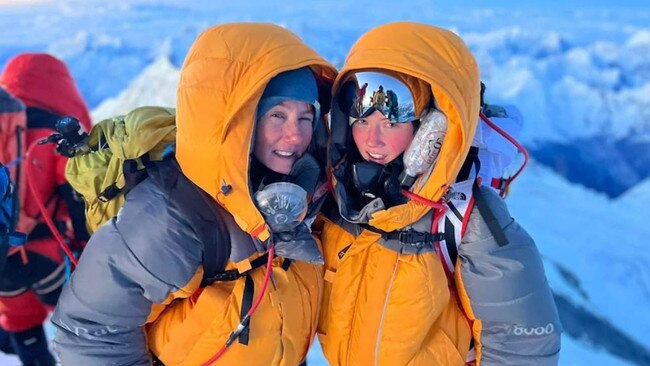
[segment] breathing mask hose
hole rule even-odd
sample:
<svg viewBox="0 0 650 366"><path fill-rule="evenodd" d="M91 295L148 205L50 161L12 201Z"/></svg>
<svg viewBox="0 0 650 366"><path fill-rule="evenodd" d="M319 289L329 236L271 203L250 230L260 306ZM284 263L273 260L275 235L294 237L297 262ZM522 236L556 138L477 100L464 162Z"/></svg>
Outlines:
<svg viewBox="0 0 650 366"><path fill-rule="evenodd" d="M522 165L516 172L516 173L506 180L506 182L502 192L507 192L510 184L518 177L528 164L529 160L529 154L525 148L521 144L499 127L493 122L483 113L479 111L480 118L493 129L502 136L515 146L524 156L524 161Z"/></svg>
<svg viewBox="0 0 650 366"><path fill-rule="evenodd" d="M433 201L418 195L405 189L402 189L402 194L411 200L430 207L440 210L444 213L449 209L445 204Z"/></svg>
<svg viewBox="0 0 650 366"><path fill-rule="evenodd" d="M268 256L262 288L257 298L247 313L242 319L237 327L230 335L227 341L217 353L208 360L200 365L202 366L208 366L219 359L229 348L239 336L249 325L251 316L259 306L266 292L272 271L272 266L275 252L274 243L271 242L268 249Z"/></svg>
<svg viewBox="0 0 650 366"><path fill-rule="evenodd" d="M40 146L35 141L28 149L25 156L25 174L28 188L34 199L45 222L62 249L75 268L77 265L77 260L54 224L42 200L33 183L32 166L33 165L31 156L34 150Z"/></svg>
<svg viewBox="0 0 650 366"><path fill-rule="evenodd" d="M403 189L402 194L411 200L430 207L434 208L434 216L432 220L432 225L431 227L432 233L435 225L439 220L448 210L448 206L443 203L440 203L427 199L405 189Z"/></svg>

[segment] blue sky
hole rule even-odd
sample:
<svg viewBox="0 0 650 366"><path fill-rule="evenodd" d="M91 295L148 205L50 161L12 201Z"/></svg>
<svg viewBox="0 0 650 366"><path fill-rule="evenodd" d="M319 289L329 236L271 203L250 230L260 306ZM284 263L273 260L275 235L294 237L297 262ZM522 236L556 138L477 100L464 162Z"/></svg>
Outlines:
<svg viewBox="0 0 650 366"><path fill-rule="evenodd" d="M636 0L488 0L463 0L459 1L447 0L435 0L430 3L434 4L457 7L497 8L520 9L538 8L542 9L557 8L559 7L567 9L584 8L631 8L643 10L650 10L650 6L648 5L648 1Z"/></svg>

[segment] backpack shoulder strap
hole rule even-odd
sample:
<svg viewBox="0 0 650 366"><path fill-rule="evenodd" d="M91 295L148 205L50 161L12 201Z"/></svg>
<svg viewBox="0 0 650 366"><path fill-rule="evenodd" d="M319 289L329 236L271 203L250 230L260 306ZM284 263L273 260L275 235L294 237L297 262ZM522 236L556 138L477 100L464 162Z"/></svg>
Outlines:
<svg viewBox="0 0 650 366"><path fill-rule="evenodd" d="M181 213L188 221L203 244L203 264L204 272L201 287L209 285L216 274L224 270L229 259L231 251L231 239L227 226L232 217L202 190L183 175L176 160L172 158L161 161L151 162L147 167L148 175L163 192L167 198Z"/></svg>
<svg viewBox="0 0 650 366"><path fill-rule="evenodd" d="M458 249L465 231L470 216L475 203L472 189L475 179L470 179L452 184L444 198L449 209L440 218L436 224L436 232L442 233L444 240L436 245L444 269L448 276L453 275L458 255Z"/></svg>
<svg viewBox="0 0 650 366"><path fill-rule="evenodd" d="M484 220L488 228L499 246L506 246L509 242L502 228L492 210L488 204L481 190L479 185L475 183L472 188L475 204Z"/></svg>
<svg viewBox="0 0 650 366"><path fill-rule="evenodd" d="M473 208L477 208L491 233L499 245L503 246L508 244L508 240L495 215L487 202L485 196L477 179L473 179L453 184L446 198L449 209L437 224L438 233L443 233L444 239L444 246L442 242L438 251L445 269L449 274L453 274L458 256L458 248L465 233Z"/></svg>

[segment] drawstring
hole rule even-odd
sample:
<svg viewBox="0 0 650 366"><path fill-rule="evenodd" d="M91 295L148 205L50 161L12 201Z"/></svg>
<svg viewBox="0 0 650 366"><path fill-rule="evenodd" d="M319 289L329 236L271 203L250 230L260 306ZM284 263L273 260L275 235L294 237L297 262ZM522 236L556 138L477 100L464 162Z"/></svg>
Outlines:
<svg viewBox="0 0 650 366"><path fill-rule="evenodd" d="M443 203L436 202L423 197L416 194L407 190L403 189L402 192L403 195L411 200L424 205L440 210L445 214L448 209L448 207Z"/></svg>

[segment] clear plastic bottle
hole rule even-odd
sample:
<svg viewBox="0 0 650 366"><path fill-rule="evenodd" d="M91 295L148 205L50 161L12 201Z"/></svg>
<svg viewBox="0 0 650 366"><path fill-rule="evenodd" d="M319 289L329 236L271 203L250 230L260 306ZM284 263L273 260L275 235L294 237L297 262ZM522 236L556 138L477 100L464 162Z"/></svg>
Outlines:
<svg viewBox="0 0 650 366"><path fill-rule="evenodd" d="M418 177L434 164L437 158L447 130L448 122L447 117L441 112L433 108L428 114L421 118L421 124L412 141L403 156L404 165L404 169L399 178L402 186L411 187Z"/></svg>

